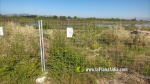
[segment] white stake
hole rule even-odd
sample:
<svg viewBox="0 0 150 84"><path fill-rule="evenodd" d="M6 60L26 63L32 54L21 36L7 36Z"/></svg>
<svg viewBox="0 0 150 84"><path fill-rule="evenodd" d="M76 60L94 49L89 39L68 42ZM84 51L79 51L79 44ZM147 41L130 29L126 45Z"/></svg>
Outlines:
<svg viewBox="0 0 150 84"><path fill-rule="evenodd" d="M42 71L45 71L46 67L45 66L45 57L44 50L44 46L43 33L42 20L40 20L38 21L39 27L39 33L40 41L40 45L41 57L41 61Z"/></svg>

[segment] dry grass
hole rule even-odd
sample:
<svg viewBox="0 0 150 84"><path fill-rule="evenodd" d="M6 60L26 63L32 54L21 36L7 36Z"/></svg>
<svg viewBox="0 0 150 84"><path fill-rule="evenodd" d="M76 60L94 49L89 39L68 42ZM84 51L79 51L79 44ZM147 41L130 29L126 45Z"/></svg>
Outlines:
<svg viewBox="0 0 150 84"><path fill-rule="evenodd" d="M25 82L29 84L34 83L33 81L35 78L40 72L38 67L40 62L38 62L39 52L38 53L39 49L38 44L39 43L38 32L34 27L30 26L20 26L19 24L11 22L9 22L3 25L4 31L4 36L1 36L0 39L0 59L1 64L0 67L0 83L3 83L3 81L6 81L7 84L15 84L20 82L21 83L25 83ZM10 74L13 79L13 82L10 77L10 76Z"/></svg>
<svg viewBox="0 0 150 84"><path fill-rule="evenodd" d="M4 30L8 31L11 37L12 36L13 37L18 35L19 33L19 35L30 36L37 36L37 35L36 31L37 33L36 29L31 26L25 25L27 26L22 26L18 24L12 22L8 22L5 26ZM11 30L11 31L10 32L10 30Z"/></svg>
<svg viewBox="0 0 150 84"><path fill-rule="evenodd" d="M19 49L19 45L21 50L23 47L26 53L33 51L34 51L34 49L33 45L36 43L38 46L38 42L35 42L39 39L36 40L34 39L38 37L38 30L37 30L31 26L26 26L28 25L24 26L21 26L18 24L11 22L7 22L9 23L5 24L4 29L4 36L0 38L2 38L1 43L4 45L2 46L1 47L3 47L3 51L3 53L7 52L7 53L11 52L11 50L18 46ZM3 46L5 46L4 48Z"/></svg>
<svg viewBox="0 0 150 84"><path fill-rule="evenodd" d="M126 30L121 26L114 26L116 27L111 27L107 30L103 31L103 34L101 35L104 35L108 38L106 39L110 39L123 42L124 41L129 38L130 38L130 32Z"/></svg>
<svg viewBox="0 0 150 84"><path fill-rule="evenodd" d="M136 74L129 74L120 72L116 72L116 73L113 77L107 78L103 78L97 79L97 84L148 84L143 78L143 76Z"/></svg>

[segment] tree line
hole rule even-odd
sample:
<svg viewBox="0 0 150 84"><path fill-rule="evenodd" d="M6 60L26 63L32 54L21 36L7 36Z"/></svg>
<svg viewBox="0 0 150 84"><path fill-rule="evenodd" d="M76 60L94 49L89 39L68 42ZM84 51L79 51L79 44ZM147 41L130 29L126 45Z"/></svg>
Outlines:
<svg viewBox="0 0 150 84"><path fill-rule="evenodd" d="M109 21L137 21L136 18L131 19L127 19L113 18L99 18L93 17L83 18L75 16L71 17L73 16L59 16L55 15L51 16L42 16L34 15L24 14L16 15L18 14L12 15L4 15L0 14L0 17L15 17L20 18L18 17L22 18L20 17L29 18L46 18L55 19L59 19L65 21L69 19L79 19L92 20L96 20Z"/></svg>

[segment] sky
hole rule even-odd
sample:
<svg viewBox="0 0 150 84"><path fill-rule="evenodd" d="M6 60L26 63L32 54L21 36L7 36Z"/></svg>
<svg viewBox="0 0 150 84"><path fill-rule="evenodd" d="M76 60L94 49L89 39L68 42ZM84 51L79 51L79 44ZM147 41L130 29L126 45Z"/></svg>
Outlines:
<svg viewBox="0 0 150 84"><path fill-rule="evenodd" d="M136 17L138 19L150 20L150 0L0 0L0 14L30 14L43 15L47 15L68 16L87 17L106 18L117 18L128 19L132 19Z"/></svg>

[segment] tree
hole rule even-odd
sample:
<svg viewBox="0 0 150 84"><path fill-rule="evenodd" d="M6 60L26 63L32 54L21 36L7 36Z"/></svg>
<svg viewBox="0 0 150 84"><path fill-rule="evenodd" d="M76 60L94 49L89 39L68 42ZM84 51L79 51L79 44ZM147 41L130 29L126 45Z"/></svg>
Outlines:
<svg viewBox="0 0 150 84"><path fill-rule="evenodd" d="M68 19L71 19L73 17L69 16L68 15Z"/></svg>
<svg viewBox="0 0 150 84"><path fill-rule="evenodd" d="M77 16L74 16L74 19L77 19Z"/></svg>
<svg viewBox="0 0 150 84"><path fill-rule="evenodd" d="M112 21L115 21L115 19L113 18L109 19Z"/></svg>
<svg viewBox="0 0 150 84"><path fill-rule="evenodd" d="M55 14L53 17L54 19L58 19L58 18Z"/></svg>
<svg viewBox="0 0 150 84"><path fill-rule="evenodd" d="M66 21L66 16L60 16L60 18L62 21Z"/></svg>
<svg viewBox="0 0 150 84"><path fill-rule="evenodd" d="M131 21L136 21L136 16L133 20L132 18Z"/></svg>

